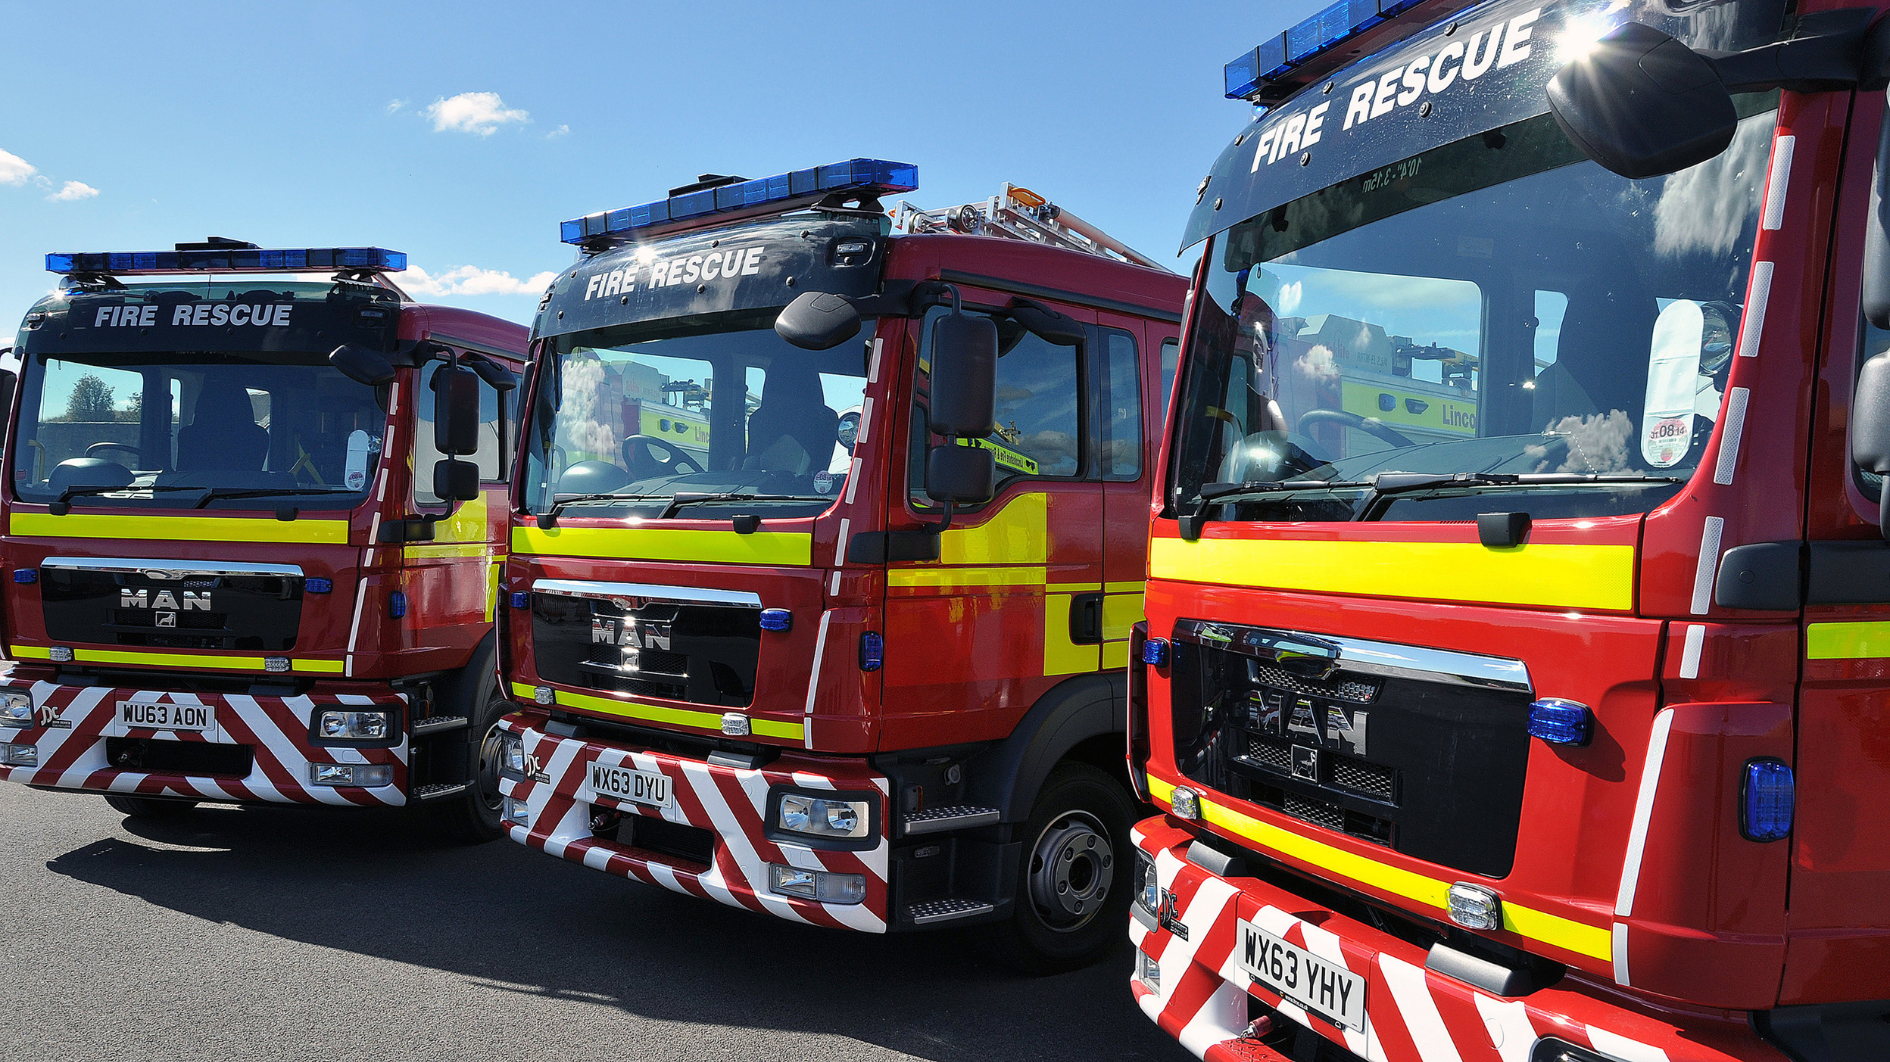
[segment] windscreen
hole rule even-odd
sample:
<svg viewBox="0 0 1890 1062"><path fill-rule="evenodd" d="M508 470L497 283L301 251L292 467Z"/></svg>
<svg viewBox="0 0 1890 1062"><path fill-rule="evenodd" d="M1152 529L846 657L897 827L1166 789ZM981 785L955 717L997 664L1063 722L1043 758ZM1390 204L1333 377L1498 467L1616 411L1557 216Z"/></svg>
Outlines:
<svg viewBox="0 0 1890 1062"><path fill-rule="evenodd" d="M1246 520L1463 520L1490 509L1489 493L1526 492L1527 500L1504 504L1537 517L1643 513L1671 495L1697 470L1705 444L1726 416L1726 379L1740 329L1775 111L1774 96L1740 99L1742 119L1731 147L1716 159L1668 177L1629 181L1583 159L1546 115L1450 143L1269 210L1215 237L1186 365L1170 500L1178 510Z"/></svg>
<svg viewBox="0 0 1890 1062"><path fill-rule="evenodd" d="M557 509L564 517L668 517L721 519L740 513L776 518L815 515L831 506L845 491L864 400L869 342L852 340L820 353L793 347L757 320L732 328L662 324L660 334L643 340L625 329L560 337L540 361L536 398L526 433L525 504L532 513Z"/></svg>
<svg viewBox="0 0 1890 1062"><path fill-rule="evenodd" d="M140 352L130 353L28 354L22 367L20 425L11 459L15 494L22 501L191 508L262 508L291 504L304 509L348 509L363 500L382 447L387 417L372 387L350 380L315 352Z"/></svg>

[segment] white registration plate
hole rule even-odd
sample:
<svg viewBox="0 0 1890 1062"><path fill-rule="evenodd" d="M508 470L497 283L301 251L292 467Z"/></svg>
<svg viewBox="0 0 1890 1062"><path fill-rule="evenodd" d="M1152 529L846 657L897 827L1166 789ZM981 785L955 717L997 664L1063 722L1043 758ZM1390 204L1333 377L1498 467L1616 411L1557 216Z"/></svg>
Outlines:
<svg viewBox="0 0 1890 1062"><path fill-rule="evenodd" d="M212 730L215 726L215 706L154 702L118 701L116 707L116 722L127 728L180 730L200 732Z"/></svg>
<svg viewBox="0 0 1890 1062"><path fill-rule="evenodd" d="M659 808L670 808L672 804L670 778L660 773L643 771L593 762L589 768L588 783L594 794Z"/></svg>
<svg viewBox="0 0 1890 1062"><path fill-rule="evenodd" d="M1364 1031L1366 980L1340 965L1287 942L1243 920L1240 924L1242 937L1239 959L1241 967L1255 980L1285 999L1334 1022L1360 1032Z"/></svg>

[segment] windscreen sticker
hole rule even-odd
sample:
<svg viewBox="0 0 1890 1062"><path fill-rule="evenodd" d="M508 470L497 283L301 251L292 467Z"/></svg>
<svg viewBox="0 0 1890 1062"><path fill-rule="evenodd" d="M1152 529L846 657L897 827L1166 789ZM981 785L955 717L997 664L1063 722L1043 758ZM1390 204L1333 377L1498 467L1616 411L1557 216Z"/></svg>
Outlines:
<svg viewBox="0 0 1890 1062"><path fill-rule="evenodd" d="M958 438L958 445L985 449L992 452L996 464L1020 474L1033 476L1039 474L1039 464L1031 458L988 439L980 439Z"/></svg>
<svg viewBox="0 0 1890 1062"><path fill-rule="evenodd" d="M368 433L364 430L356 429L349 435L344 468L344 486L350 490L362 490L365 486L370 450Z"/></svg>
<svg viewBox="0 0 1890 1062"><path fill-rule="evenodd" d="M1690 300L1676 300L1662 309L1655 323L1650 350L1641 447L1642 457L1656 468L1670 468L1684 460L1691 448L1705 315L1700 305Z"/></svg>
<svg viewBox="0 0 1890 1062"><path fill-rule="evenodd" d="M1412 105L1427 95L1436 96L1474 81L1493 68L1501 70L1530 58L1535 49L1531 34L1543 8L1537 7L1496 25L1447 42L1435 53L1416 56L1403 65L1353 87L1339 125L1342 132ZM1250 171L1257 173L1263 163L1269 166L1322 140L1334 101L1324 100L1307 109L1280 117L1260 132Z"/></svg>
<svg viewBox="0 0 1890 1062"><path fill-rule="evenodd" d="M595 274L588 278L584 300L622 295L636 290L640 281L645 289L759 275L766 248L761 245L711 251L704 255L652 259L648 262L633 262L621 268Z"/></svg>

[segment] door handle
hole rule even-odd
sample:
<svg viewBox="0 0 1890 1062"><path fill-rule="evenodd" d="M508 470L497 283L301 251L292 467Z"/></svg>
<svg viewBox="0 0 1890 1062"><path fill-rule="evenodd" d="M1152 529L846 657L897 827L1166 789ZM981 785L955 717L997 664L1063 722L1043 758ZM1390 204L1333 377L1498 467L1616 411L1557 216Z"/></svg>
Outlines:
<svg viewBox="0 0 1890 1062"><path fill-rule="evenodd" d="M1103 594L1097 591L1073 595L1069 619L1070 639L1073 644L1098 644L1102 642L1102 620Z"/></svg>

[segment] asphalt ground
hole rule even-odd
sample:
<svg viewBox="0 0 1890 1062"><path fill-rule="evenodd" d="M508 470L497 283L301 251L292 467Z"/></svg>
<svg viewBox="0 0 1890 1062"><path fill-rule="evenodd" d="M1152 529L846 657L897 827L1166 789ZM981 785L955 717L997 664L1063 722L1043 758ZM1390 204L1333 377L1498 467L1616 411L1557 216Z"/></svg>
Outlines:
<svg viewBox="0 0 1890 1062"><path fill-rule="evenodd" d="M1023 977L984 958L974 933L874 936L802 927L643 886L545 856L504 840L470 848L439 841L410 813L203 805L184 818L155 823L123 818L96 795L42 792L0 782L0 1015L0 1057L36 1061L218 1060L558 1059L579 1062L632 1059L924 1059L948 1062L1150 1059L1185 1062L1187 1054L1139 1014L1126 985L1133 953L1126 939L1106 963L1049 979Z"/></svg>

